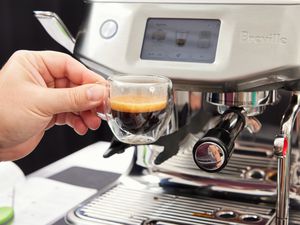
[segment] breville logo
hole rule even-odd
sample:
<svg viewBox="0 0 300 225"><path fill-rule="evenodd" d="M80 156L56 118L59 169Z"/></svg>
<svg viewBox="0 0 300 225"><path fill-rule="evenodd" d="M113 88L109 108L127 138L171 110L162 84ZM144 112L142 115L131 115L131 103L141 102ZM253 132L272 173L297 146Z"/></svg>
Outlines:
<svg viewBox="0 0 300 225"><path fill-rule="evenodd" d="M251 43L256 44L280 44L284 45L287 44L288 40L287 37L283 36L279 33L260 34L253 34L247 31L241 31L240 36L240 40L243 42Z"/></svg>

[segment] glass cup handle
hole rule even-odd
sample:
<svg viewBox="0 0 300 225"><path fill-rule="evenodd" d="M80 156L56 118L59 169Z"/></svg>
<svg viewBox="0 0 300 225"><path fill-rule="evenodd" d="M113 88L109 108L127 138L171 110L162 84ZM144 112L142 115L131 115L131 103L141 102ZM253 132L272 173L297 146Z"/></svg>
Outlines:
<svg viewBox="0 0 300 225"><path fill-rule="evenodd" d="M97 112L97 115L103 120L107 121L108 119L107 113L109 113L109 96L110 90L109 92L110 88L109 84L105 84L107 85L104 85L106 92L103 102L101 108L102 106L102 112Z"/></svg>
<svg viewBox="0 0 300 225"><path fill-rule="evenodd" d="M105 113L103 113L97 112L97 114L101 119L102 120L103 120L107 121L107 117L106 117Z"/></svg>

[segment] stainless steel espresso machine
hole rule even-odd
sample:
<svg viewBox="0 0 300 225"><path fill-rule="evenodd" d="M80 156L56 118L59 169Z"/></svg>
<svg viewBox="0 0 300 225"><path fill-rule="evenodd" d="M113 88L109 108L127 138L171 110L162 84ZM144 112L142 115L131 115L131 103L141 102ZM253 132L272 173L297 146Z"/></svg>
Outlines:
<svg viewBox="0 0 300 225"><path fill-rule="evenodd" d="M297 118L300 105L300 0L127 0L86 0L87 9L85 20L75 40L55 13L36 11L35 15L50 35L87 66L104 75L111 75L124 73L165 75L173 80L175 91L175 108L168 132L157 142L150 145L136 146L136 155L132 172L97 195L78 206L68 213L66 220L71 224L132 224L155 225L226 224L274 224L279 225L300 224L299 210L300 190L300 163L298 146L299 122ZM264 122L257 119L260 115L274 116L277 111L276 104L286 100L278 94L282 90L291 97L281 121L273 129L264 131ZM106 156L125 150L128 145L110 149ZM265 142L259 142L261 136L269 135L273 132L277 133Z"/></svg>

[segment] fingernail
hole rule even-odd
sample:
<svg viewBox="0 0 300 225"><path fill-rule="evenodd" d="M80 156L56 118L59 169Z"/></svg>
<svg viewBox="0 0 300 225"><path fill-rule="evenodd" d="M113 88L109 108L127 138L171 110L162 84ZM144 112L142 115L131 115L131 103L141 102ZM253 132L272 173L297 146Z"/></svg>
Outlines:
<svg viewBox="0 0 300 225"><path fill-rule="evenodd" d="M100 85L95 85L87 89L87 92L86 90L88 100L93 101L99 101L103 98L104 92L103 87Z"/></svg>

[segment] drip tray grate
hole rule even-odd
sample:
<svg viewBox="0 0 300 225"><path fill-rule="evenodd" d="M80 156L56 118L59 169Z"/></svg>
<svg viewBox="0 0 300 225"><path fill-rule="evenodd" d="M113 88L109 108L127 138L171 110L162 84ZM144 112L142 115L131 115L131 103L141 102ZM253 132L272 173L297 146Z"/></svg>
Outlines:
<svg viewBox="0 0 300 225"><path fill-rule="evenodd" d="M126 225L187 225L212 224L217 225L236 224L256 224L261 225L266 224L270 224L274 216L274 212L273 207L216 199L198 196L193 197L189 196L175 195L162 192L162 188L133 188L124 184L120 184L106 192L86 202L68 214L68 220L73 224L96 224L115 225L119 224Z"/></svg>

